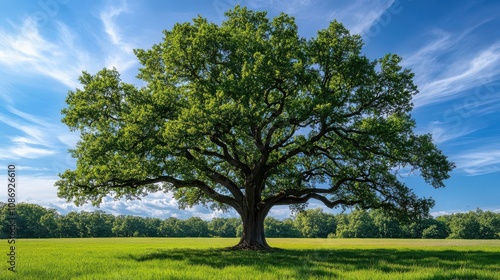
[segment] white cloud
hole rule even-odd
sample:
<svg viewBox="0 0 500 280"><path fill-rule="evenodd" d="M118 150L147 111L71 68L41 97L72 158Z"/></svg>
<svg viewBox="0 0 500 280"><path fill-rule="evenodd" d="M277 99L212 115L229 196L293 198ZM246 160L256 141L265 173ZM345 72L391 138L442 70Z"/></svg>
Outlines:
<svg viewBox="0 0 500 280"><path fill-rule="evenodd" d="M136 63L133 44L125 38L116 22L118 17L127 11L126 4L119 6L109 6L100 13L99 18L104 26L103 31L89 36L95 36L96 41L104 41L99 50L90 52L86 48L84 37L90 34L81 34L62 22L54 21L56 32L49 37L43 33L41 28L33 18L26 18L19 24L12 22L10 28L0 28L0 65L6 73L27 76L35 75L49 77L71 88L75 88L79 86L77 79L80 75L82 70L92 72L104 67L115 68L122 72L127 70ZM102 61L103 65L99 66Z"/></svg>
<svg viewBox="0 0 500 280"><path fill-rule="evenodd" d="M269 216L282 220L288 218L290 218L292 214L288 206L276 206L272 208L269 213Z"/></svg>
<svg viewBox="0 0 500 280"><path fill-rule="evenodd" d="M454 214L459 213L465 213L469 211L457 210L450 210L448 211L439 211L429 212L431 213L429 214L435 218L441 216L445 216Z"/></svg>
<svg viewBox="0 0 500 280"><path fill-rule="evenodd" d="M35 167L30 166L16 165L16 170L27 171L47 171L51 170L49 168L45 168ZM7 168L5 167L0 167L0 170L7 170Z"/></svg>
<svg viewBox="0 0 500 280"><path fill-rule="evenodd" d="M414 102L416 107L456 98L458 93L465 90L473 88L482 84L493 76L500 74L500 42L477 54L472 58L468 60L463 60L457 61L445 72L445 76L439 79L435 80L423 85L420 89L421 93L414 98Z"/></svg>
<svg viewBox="0 0 500 280"><path fill-rule="evenodd" d="M403 60L403 65L411 69L416 73L416 81L419 86L420 93L413 98L413 102L416 107L442 102L457 98L463 96L463 92L486 84L491 81L491 79L500 75L500 40L487 46L482 46L474 45L473 50L468 47L469 34L480 25L476 25L458 34L447 32L443 30L435 29L430 32L433 39L425 43L425 45ZM488 100L481 100L484 102Z"/></svg>
<svg viewBox="0 0 500 280"><path fill-rule="evenodd" d="M18 158L34 159L51 155L55 154L56 152L52 150L41 148L37 148L29 146L23 143L17 145L11 149L7 150L8 149L0 149L0 159L20 159Z"/></svg>
<svg viewBox="0 0 500 280"><path fill-rule="evenodd" d="M0 147L0 159L17 159L24 158L33 159L55 154L56 153L51 144L49 135L45 134L39 127L31 124L25 124L7 117L0 115L0 122L9 125L23 133L23 136L12 136L10 139L12 143L8 144L3 147ZM45 142L45 140L49 140L49 142Z"/></svg>
<svg viewBox="0 0 500 280"><path fill-rule="evenodd" d="M440 211L436 211L429 213L434 217L444 216L447 215L451 215L459 213L467 213L471 211L475 211L475 209L473 210L452 210ZM496 213L500 213L500 209L496 209L492 208L491 209L481 208L481 210L486 211L490 211Z"/></svg>
<svg viewBox="0 0 500 280"><path fill-rule="evenodd" d="M0 159L36 159L56 154L62 149L61 144L65 144L65 148L70 147L74 147L77 134L68 132L66 128L61 124L57 123L51 123L45 120L41 117L32 115L9 106L7 109L9 115L0 114L0 122L14 129L17 132L11 132L9 137L10 143L3 143L0 146Z"/></svg>
<svg viewBox="0 0 500 280"><path fill-rule="evenodd" d="M135 215L147 217L153 217L166 218L172 216L178 216L180 211L184 211L178 209L177 205L171 194L167 194L159 192L150 194L140 200L126 200L124 199L116 200L108 195L98 207L91 206L91 203L87 203L81 206L76 206L71 202L67 202L62 199L58 199L50 201L42 202L44 206L51 207L56 209L63 214L65 214L71 211L92 211L101 210L114 215Z"/></svg>
<svg viewBox="0 0 500 280"><path fill-rule="evenodd" d="M74 43L75 37L67 26L61 23L58 24L58 36L57 40L50 40L42 35L35 21L30 18L26 18L20 26L12 24L12 31L8 31L4 29L0 29L0 64L7 68L12 73L16 73L24 75L41 75L50 77L63 84L70 87L75 87L77 83L76 79L81 71L83 65L89 64L88 57L84 52L76 47Z"/></svg>
<svg viewBox="0 0 500 280"><path fill-rule="evenodd" d="M126 200L124 199L116 200L109 196L105 197L99 207L95 207L88 203L82 206L77 207L73 203L65 201L61 199L53 199L40 202L43 206L54 208L63 214L73 211L92 211L101 210L114 215L134 215L146 217L166 218L170 217L174 217L182 219L186 219L192 216L200 217L205 220L210 220L216 217L237 217L236 212L232 210L228 212L215 211L199 205L196 205L191 208L179 209L178 204L171 193L156 192L149 194L145 197L138 200Z"/></svg>
<svg viewBox="0 0 500 280"><path fill-rule="evenodd" d="M424 129L423 133L431 133L435 144L439 144L452 141L464 136L468 135L483 128L482 126L477 124L472 127L464 125L456 127L449 127L449 124L443 122L435 121L430 123L430 125Z"/></svg>
<svg viewBox="0 0 500 280"><path fill-rule="evenodd" d="M122 2L120 6L109 6L100 13L100 19L102 23L108 40L112 45L113 50L108 51L108 54L106 60L106 67L110 68L114 67L121 72L125 71L137 63L133 50L134 49L133 44L123 38L121 29L118 27L117 20L120 15L129 12L125 2Z"/></svg>
<svg viewBox="0 0 500 280"><path fill-rule="evenodd" d="M430 34L433 38L431 42L427 42L424 46L417 50L411 55L405 57L402 64L410 68L417 73L419 78L424 78L429 79L439 73L444 66L438 62L438 55L448 49L449 51L457 42L458 38L443 30L435 29L430 32Z"/></svg>
<svg viewBox="0 0 500 280"><path fill-rule="evenodd" d="M369 36L369 29L373 26L377 24L382 15L394 4L395 0L366 0L362 1L346 1L350 4L340 7L333 12L330 17L339 21L345 25L349 29L352 34L364 34ZM390 22L384 22L383 25L387 25Z"/></svg>
<svg viewBox="0 0 500 280"><path fill-rule="evenodd" d="M16 190L16 196L19 201L24 202L34 203L35 204L44 205L48 202L53 201L57 196L57 191L54 184L57 178L52 176L27 176L26 174L20 173L22 176L20 175L17 180ZM0 192L0 201L7 201L7 192Z"/></svg>
<svg viewBox="0 0 500 280"><path fill-rule="evenodd" d="M481 175L492 173L500 171L500 149L498 149L498 146L489 146L477 150L467 151L455 157L454 160L456 164L458 169L462 170L468 174L472 176Z"/></svg>
<svg viewBox="0 0 500 280"><path fill-rule="evenodd" d="M79 133L75 132L61 132L57 135L57 139L62 143L66 145L67 147L72 148L76 147L77 142L80 140L80 136Z"/></svg>
<svg viewBox="0 0 500 280"><path fill-rule="evenodd" d="M125 11L125 6L120 6L122 7L110 7L107 11L103 11L100 15L100 17L104 25L105 32L106 32L109 37L111 42L116 45L123 45L122 39L120 34L120 30L117 27L114 21L115 18Z"/></svg>

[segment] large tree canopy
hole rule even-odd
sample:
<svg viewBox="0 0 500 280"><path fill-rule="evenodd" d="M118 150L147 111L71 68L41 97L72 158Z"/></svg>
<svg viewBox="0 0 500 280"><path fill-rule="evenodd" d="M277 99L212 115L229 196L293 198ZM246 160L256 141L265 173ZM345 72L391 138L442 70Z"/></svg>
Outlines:
<svg viewBox="0 0 500 280"><path fill-rule="evenodd" d="M410 115L412 96L418 92L411 72L399 66L401 58L391 53L378 60L370 60L361 53L362 43L360 36L351 34L338 22L334 21L314 38L306 39L299 37L294 19L284 13L270 20L265 12L256 12L237 7L226 13L226 21L218 25L199 17L188 23L177 24L169 31L164 31L164 41L147 50L134 50L142 66L137 77L144 81L142 88L122 82L116 70L104 69L94 75L84 72L80 78L83 88L69 92L63 120L70 128L81 132L81 139L71 154L77 161L75 170L66 170L57 183L59 196L79 204L90 201L97 206L107 194L119 198L137 198L156 191L173 192L181 207L202 203L217 208L233 208L242 216L243 234L238 248L268 248L264 235L264 219L272 207L278 205L300 206L312 199L319 201L328 207L355 206L362 208L382 208L405 214L424 215L434 203L431 199L419 198L399 180L397 172L402 168L414 170L433 187L443 187L453 166L434 144L430 135L415 135L415 122Z"/></svg>

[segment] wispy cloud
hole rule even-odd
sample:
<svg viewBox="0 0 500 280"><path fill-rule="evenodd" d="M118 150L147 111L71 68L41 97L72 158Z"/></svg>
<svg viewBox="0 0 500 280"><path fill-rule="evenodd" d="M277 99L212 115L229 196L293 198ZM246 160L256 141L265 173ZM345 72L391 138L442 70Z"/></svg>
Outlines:
<svg viewBox="0 0 500 280"><path fill-rule="evenodd" d="M70 87L75 87L77 83L76 79L81 71L82 65L89 64L89 59L85 52L77 47L75 40L75 36L67 26L61 23L57 24L57 32L58 36L57 40L50 40L42 35L35 21L31 18L27 18L19 25L11 24L12 30L0 29L0 64L11 72L27 75L31 75L35 74L50 77L61 83Z"/></svg>
<svg viewBox="0 0 500 280"><path fill-rule="evenodd" d="M349 4L338 8L332 13L330 17L341 22L349 29L352 34L365 34L371 27L377 23L380 18L393 4L396 0L374 0L372 1L347 1Z"/></svg>
<svg viewBox="0 0 500 280"><path fill-rule="evenodd" d="M43 148L38 148L21 143L16 145L10 149L0 148L0 159L18 159L22 158L33 159L39 158L55 154L57 152L55 151Z"/></svg>
<svg viewBox="0 0 500 280"><path fill-rule="evenodd" d="M453 64L442 78L428 83L424 85L420 89L422 93L415 98L414 101L416 107L428 104L445 101L451 99L456 98L458 93L481 85L492 77L500 73L500 42L477 54L472 59L457 61L454 66Z"/></svg>
<svg viewBox="0 0 500 280"><path fill-rule="evenodd" d="M10 137L11 143L3 147L0 147L0 159L17 159L24 158L33 159L55 154L57 152L51 144L50 136L44 133L39 126L27 123L23 123L17 120L12 119L0 114L0 122L10 126L18 130L22 134L19 136L14 136ZM46 139L49 142L45 142Z"/></svg>
<svg viewBox="0 0 500 280"><path fill-rule="evenodd" d="M415 107L418 107L442 102L461 97L464 91L478 87L487 83L493 78L500 75L500 40L486 46L475 45L471 50L467 47L470 33L480 25L478 25L456 34L437 29L431 31L432 40L428 41L423 47L417 50L411 55L406 57L403 62L405 67L411 68L416 74L416 81L419 86L420 92L413 100Z"/></svg>
<svg viewBox="0 0 500 280"><path fill-rule="evenodd" d="M456 127L450 127L449 123L437 121L433 121L424 129L423 133L431 133L433 137L434 144L441 144L447 142L453 141L473 133L483 128L481 125L468 126L464 125Z"/></svg>
<svg viewBox="0 0 500 280"><path fill-rule="evenodd" d="M105 66L117 68L124 71L132 65L133 56L132 47L124 40L120 30L115 22L116 18L125 11L125 6L121 7L108 6L100 15L104 28L103 32L97 33L98 37L108 42L105 50L90 52L82 39L85 35L81 34L62 22L54 21L55 30L51 32L44 32L34 19L27 17L19 25L10 21L10 26L0 27L0 72L19 77L48 77L70 88L78 87L77 79L82 70L94 71ZM4 79L0 84L2 91L0 97L6 110L0 114L0 123L6 127L11 127L15 132L9 134L10 143L0 143L0 159L17 159L21 158L34 159L56 154L61 147L61 143L65 144L65 148L74 146L78 139L77 134L68 132L60 123L50 123L37 116L31 115L16 109L12 98L7 93L7 89L12 86L8 80ZM99 66L97 62L106 60L106 65Z"/></svg>
<svg viewBox="0 0 500 280"><path fill-rule="evenodd" d="M483 148L465 152L455 157L454 160L457 164L457 168L465 172L471 176L483 175L500 171L500 150L498 146L491 146Z"/></svg>
<svg viewBox="0 0 500 280"><path fill-rule="evenodd" d="M64 144L64 148L74 147L76 136L66 130L62 125L53 123L46 121L41 118L16 109L12 107L7 107L8 115L0 114L0 123L11 127L14 131L9 138L10 143L3 143L0 147L0 159L35 159L44 157L58 153L61 148L61 144Z"/></svg>
<svg viewBox="0 0 500 280"><path fill-rule="evenodd" d="M99 13L99 17L103 26L103 30L90 36L96 36L96 40L105 40L100 50L91 52L86 49L84 36L90 34L81 34L62 22L54 21L55 32L45 34L35 19L27 17L20 24L12 22L8 28L0 28L0 66L10 74L14 73L26 76L35 75L49 77L71 88L78 87L77 79L82 70L94 71L103 67L115 67L120 71L125 71L135 64L136 60L133 51L134 47L124 36L117 23L118 17L128 11L124 1L120 6L109 5ZM104 65L99 66L97 62L104 61ZM51 34L50 38L47 34Z"/></svg>
<svg viewBox="0 0 500 280"><path fill-rule="evenodd" d="M47 171L51 170L49 168L39 167L28 166L20 165L16 165L16 170L27 171ZM2 168L0 168L1 169L7 169L4 167Z"/></svg>
<svg viewBox="0 0 500 280"><path fill-rule="evenodd" d="M107 40L111 43L113 51L109 51L106 60L106 67L114 67L121 71L125 71L135 64L137 63L133 50L134 48L132 43L124 38L117 22L118 18L123 14L129 12L126 2L122 1L119 6L111 5L100 12L100 19L103 25L104 31L107 36Z"/></svg>
<svg viewBox="0 0 500 280"><path fill-rule="evenodd" d="M429 79L440 72L444 66L438 62L439 55L444 52L453 48L463 35L459 37L453 36L449 33L439 29L434 29L429 32L428 36L432 36L432 39L426 42L423 47L414 51L412 55L405 56L403 63L405 66L409 67L414 71L418 73L418 78L424 79Z"/></svg>

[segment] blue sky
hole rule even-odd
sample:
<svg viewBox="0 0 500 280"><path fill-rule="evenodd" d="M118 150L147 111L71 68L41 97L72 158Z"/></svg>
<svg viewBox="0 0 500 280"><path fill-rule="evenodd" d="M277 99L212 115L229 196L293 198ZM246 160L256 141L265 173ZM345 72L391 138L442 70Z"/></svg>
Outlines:
<svg viewBox="0 0 500 280"><path fill-rule="evenodd" d="M364 53L371 59L376 59L389 52L403 56L403 66L413 70L420 93L413 100L415 107L412 114L417 121L417 133L433 133L435 142L457 166L444 189L434 189L415 176L404 177L404 181L421 196L433 197L437 204L431 212L435 215L480 209L500 212L500 1L492 0L488 1L344 0L259 0L111 1L44 0L13 1L0 0L0 170L0 180L6 186L0 193L0 200L5 201L7 197L6 165L13 163L17 165L19 178L18 196L20 200L55 208L64 213L73 210L93 210L87 205L79 208L58 198L54 185L58 173L74 167L74 162L67 152L78 141L78 133L72 133L59 121L67 92L80 86L76 80L83 70L94 73L105 67L115 67L121 72L123 81L139 84L135 77L139 66L132 49L140 48L147 49L162 39L162 30L171 28L177 22L187 22L199 14L218 24L224 20L223 12L239 4L254 9L268 11L271 18L283 11L296 17L301 37L310 38L334 19L341 21L353 33L361 34L365 41ZM115 201L109 197L101 206L102 210L116 214L132 214L165 218L171 216L186 218L194 214L206 219L218 216L229 216L235 213L213 212L200 206L185 210L178 210L176 201L168 194L150 194L141 201ZM280 218L288 217L290 213L287 207L273 209L271 215ZM312 201L310 208L321 205Z"/></svg>

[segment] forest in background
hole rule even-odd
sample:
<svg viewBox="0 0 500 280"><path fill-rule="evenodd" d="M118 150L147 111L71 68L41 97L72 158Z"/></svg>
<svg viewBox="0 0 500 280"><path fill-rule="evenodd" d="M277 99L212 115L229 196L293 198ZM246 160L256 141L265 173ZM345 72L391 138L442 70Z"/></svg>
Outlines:
<svg viewBox="0 0 500 280"><path fill-rule="evenodd" d="M480 210L441 216L435 218L427 217L417 221L407 222L399 221L380 210L374 210L366 211L358 210L348 213L333 214L325 213L321 208L304 210L291 218L281 220L271 217L265 218L265 237L318 238L413 238L442 239L446 238L465 239L500 239L500 213ZM109 237L237 237L241 235L242 225L240 218L216 218L206 221L198 217L193 217L183 220L173 217L164 219L126 215L113 215L100 210L92 212L83 211L79 212L71 212L65 215L61 215L54 209L48 209L39 205L26 203L16 204L16 232L17 238L68 238ZM0 203L0 238L7 238L9 234L9 209L5 203Z"/></svg>

